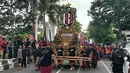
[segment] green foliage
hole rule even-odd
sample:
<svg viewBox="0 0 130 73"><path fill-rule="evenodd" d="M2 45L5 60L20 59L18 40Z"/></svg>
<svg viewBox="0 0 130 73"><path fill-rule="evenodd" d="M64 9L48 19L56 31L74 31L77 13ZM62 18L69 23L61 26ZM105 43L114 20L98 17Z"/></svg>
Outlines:
<svg viewBox="0 0 130 73"><path fill-rule="evenodd" d="M1 0L0 3L0 17L1 15L0 20L1 25L0 28L0 34L5 35L9 34L7 35L17 34L18 31L20 34L21 30L22 30L28 26L29 25L33 23L34 25L35 21L34 23L35 19L35 15L32 10L33 10L32 7L33 9L32 2L35 0L28 0L30 1L26 0Z"/></svg>
<svg viewBox="0 0 130 73"><path fill-rule="evenodd" d="M28 38L28 34L26 33L22 34L19 34L19 36L25 39L26 39Z"/></svg>
<svg viewBox="0 0 130 73"><path fill-rule="evenodd" d="M117 36L116 38L118 39L121 39L122 37L120 33L121 33L120 31L122 30L126 30L128 29L129 31L130 27L130 16L129 18L130 12L130 1L128 0L94 0L92 3L92 4L89 11L88 10L88 15L92 17L93 20L92 21L90 24L88 29L90 37L94 38L96 41L101 42L110 41L110 42L115 40L115 36L112 35L115 33L117 34ZM119 31L114 30L112 28L118 29Z"/></svg>
<svg viewBox="0 0 130 73"><path fill-rule="evenodd" d="M21 30L16 31L15 29L15 33L16 35L19 34L25 34L23 33L33 34L32 27L31 25L27 25L29 26L24 26L26 27L19 29Z"/></svg>
<svg viewBox="0 0 130 73"><path fill-rule="evenodd" d="M89 26L88 27L87 31L89 31L89 38L93 39L97 42L99 43L106 42L111 42L115 41L115 38L112 30L112 26L107 27L109 26L104 26L104 24L100 23L97 25L98 24L95 25L91 22Z"/></svg>
<svg viewBox="0 0 130 73"><path fill-rule="evenodd" d="M89 11L88 12L89 14L87 15L89 15L93 18L94 22L101 21L105 23L103 24L110 25L112 22L114 25L114 27L120 30L123 30L130 29L130 16L129 18L130 12L130 1L128 0L96 0L92 2L92 5Z"/></svg>
<svg viewBox="0 0 130 73"><path fill-rule="evenodd" d="M38 34L38 40L41 40L43 37L43 33L40 32L40 34Z"/></svg>
<svg viewBox="0 0 130 73"><path fill-rule="evenodd" d="M56 3L60 0L38 0L40 1L38 5L38 10L40 13L38 20L38 22L42 22L40 23L45 26L45 15L48 15L49 19L50 22L54 24L56 24L58 21L58 17L60 9L60 6L57 4Z"/></svg>
<svg viewBox="0 0 130 73"><path fill-rule="evenodd" d="M78 32L81 32L81 25L79 21L78 23L77 19L74 25L74 29Z"/></svg>

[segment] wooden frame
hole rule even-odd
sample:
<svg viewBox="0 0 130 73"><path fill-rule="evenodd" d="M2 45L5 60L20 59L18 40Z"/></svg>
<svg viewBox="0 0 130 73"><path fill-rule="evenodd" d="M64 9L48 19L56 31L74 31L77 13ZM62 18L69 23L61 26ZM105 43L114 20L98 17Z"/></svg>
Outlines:
<svg viewBox="0 0 130 73"><path fill-rule="evenodd" d="M70 60L79 61L81 66L82 66L82 62L85 61L91 61L91 58L87 57L83 57L73 56L59 56L51 58L53 59L55 64L58 65L58 60Z"/></svg>

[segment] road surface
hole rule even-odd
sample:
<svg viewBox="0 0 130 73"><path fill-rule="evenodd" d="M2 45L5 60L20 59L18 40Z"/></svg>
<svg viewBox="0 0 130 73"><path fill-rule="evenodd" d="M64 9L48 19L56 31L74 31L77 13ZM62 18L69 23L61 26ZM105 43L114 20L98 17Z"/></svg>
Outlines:
<svg viewBox="0 0 130 73"><path fill-rule="evenodd" d="M70 71L69 68L70 67L65 67L63 71L60 71L59 68L54 68L52 69L52 73L112 73L110 64L112 63L109 61L104 60L103 62L102 60L98 62L98 64L97 68L93 69L95 68L91 68L86 70L82 70L82 68L78 66L77 66L75 70ZM31 64L26 67L28 68L22 68L21 71L17 71L17 68L10 69L5 71L1 72L0 73L41 73L39 71L35 71L34 66L35 65Z"/></svg>

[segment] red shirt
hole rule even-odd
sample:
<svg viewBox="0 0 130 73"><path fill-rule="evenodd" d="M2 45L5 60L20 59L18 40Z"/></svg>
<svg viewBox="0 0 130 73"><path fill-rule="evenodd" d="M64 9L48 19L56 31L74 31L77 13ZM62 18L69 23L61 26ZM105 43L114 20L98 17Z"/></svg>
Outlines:
<svg viewBox="0 0 130 73"><path fill-rule="evenodd" d="M6 47L7 46L7 42L3 41L2 43L2 47Z"/></svg>
<svg viewBox="0 0 130 73"><path fill-rule="evenodd" d="M98 52L101 52L101 47L97 46L96 47Z"/></svg>
<svg viewBox="0 0 130 73"><path fill-rule="evenodd" d="M109 48L106 49L106 54L111 54L112 50Z"/></svg>

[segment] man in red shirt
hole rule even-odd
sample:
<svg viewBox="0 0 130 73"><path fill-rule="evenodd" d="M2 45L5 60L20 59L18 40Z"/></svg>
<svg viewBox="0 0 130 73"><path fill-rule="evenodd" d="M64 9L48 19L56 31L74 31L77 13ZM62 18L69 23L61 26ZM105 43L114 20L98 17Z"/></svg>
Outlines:
<svg viewBox="0 0 130 73"><path fill-rule="evenodd" d="M0 58L2 54L2 49L3 51L2 46L2 37L0 35Z"/></svg>
<svg viewBox="0 0 130 73"><path fill-rule="evenodd" d="M6 46L7 46L7 42L5 41L5 37L4 39L3 37L2 42L3 54L3 59L5 59L5 56L7 51Z"/></svg>
<svg viewBox="0 0 130 73"><path fill-rule="evenodd" d="M96 45L96 47L98 55L98 60L102 59L101 58L101 47L98 45Z"/></svg>

